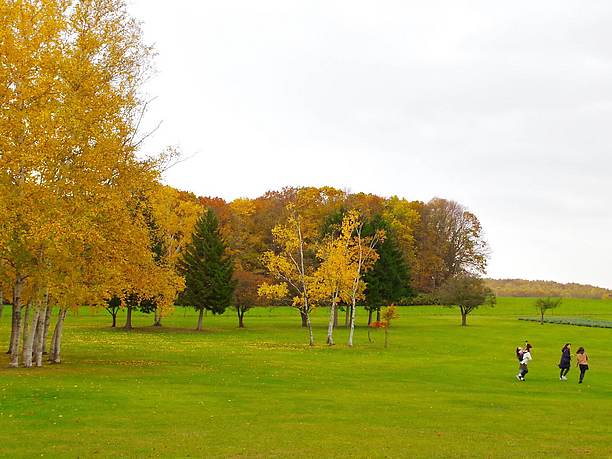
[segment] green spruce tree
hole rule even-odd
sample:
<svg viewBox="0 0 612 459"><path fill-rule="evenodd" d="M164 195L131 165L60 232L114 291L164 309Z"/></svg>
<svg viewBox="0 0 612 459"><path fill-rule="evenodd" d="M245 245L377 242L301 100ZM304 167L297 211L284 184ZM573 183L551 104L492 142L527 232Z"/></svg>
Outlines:
<svg viewBox="0 0 612 459"><path fill-rule="evenodd" d="M187 245L178 264L179 270L185 278L186 287L181 296L181 304L193 306L199 313L197 330L201 330L204 310L208 310L215 314L222 314L230 304L235 286L233 278L233 261L226 253L226 247L219 230L219 222L214 212L210 209L200 217L195 225L191 243Z"/></svg>
<svg viewBox="0 0 612 459"><path fill-rule="evenodd" d="M369 311L368 325L372 320L372 312L377 311L377 321L379 321L380 310L382 306L388 306L411 296L409 267L399 247L392 231L383 218L377 215L373 217L365 229L367 233L373 233L377 230L381 229L385 230L386 237L384 241L377 249L379 258L372 269L365 274L366 289L365 308Z"/></svg>

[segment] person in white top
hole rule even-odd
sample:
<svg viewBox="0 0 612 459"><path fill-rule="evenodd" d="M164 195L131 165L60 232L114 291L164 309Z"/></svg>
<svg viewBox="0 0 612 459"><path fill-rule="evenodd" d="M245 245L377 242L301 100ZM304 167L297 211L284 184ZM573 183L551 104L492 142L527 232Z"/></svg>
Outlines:
<svg viewBox="0 0 612 459"><path fill-rule="evenodd" d="M521 381L525 381L525 376L528 372L528 361L532 360L531 351L532 347L531 344L527 344L525 349L522 355L522 359L520 363L520 372L516 375L517 379Z"/></svg>

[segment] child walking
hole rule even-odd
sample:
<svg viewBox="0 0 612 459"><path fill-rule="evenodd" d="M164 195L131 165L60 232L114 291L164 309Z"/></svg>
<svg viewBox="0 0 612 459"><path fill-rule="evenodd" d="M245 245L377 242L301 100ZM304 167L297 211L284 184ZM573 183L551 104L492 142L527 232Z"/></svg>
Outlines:
<svg viewBox="0 0 612 459"><path fill-rule="evenodd" d="M585 351L584 347L580 347L576 353L576 363L580 370L579 384L583 383L583 380L585 373L589 368L588 363L588 356Z"/></svg>
<svg viewBox="0 0 612 459"><path fill-rule="evenodd" d="M560 375L559 380L563 381L567 380L567 373L569 372L571 364L571 347L570 343L566 343L560 352L562 352L561 359L559 365L560 371Z"/></svg>

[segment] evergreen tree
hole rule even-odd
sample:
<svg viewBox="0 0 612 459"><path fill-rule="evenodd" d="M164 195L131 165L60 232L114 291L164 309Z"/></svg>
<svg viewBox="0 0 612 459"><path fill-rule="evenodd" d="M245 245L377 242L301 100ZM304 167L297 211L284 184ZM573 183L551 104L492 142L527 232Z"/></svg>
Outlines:
<svg viewBox="0 0 612 459"><path fill-rule="evenodd" d="M412 295L410 287L410 272L409 267L403 256L393 232L381 216L374 216L365 229L368 234L380 229L385 231L386 237L384 241L377 249L379 259L371 270L366 273L365 280L367 286L366 291L365 306L369 313L368 325L371 321L373 310L379 315L381 307L396 303Z"/></svg>
<svg viewBox="0 0 612 459"><path fill-rule="evenodd" d="M193 306L199 313L197 330L201 330L204 309L221 315L230 304L235 286L233 278L233 261L226 253L226 247L219 230L219 222L214 212L210 209L197 220L191 241L186 247L178 264L179 271L185 278L185 289L181 296L182 303Z"/></svg>

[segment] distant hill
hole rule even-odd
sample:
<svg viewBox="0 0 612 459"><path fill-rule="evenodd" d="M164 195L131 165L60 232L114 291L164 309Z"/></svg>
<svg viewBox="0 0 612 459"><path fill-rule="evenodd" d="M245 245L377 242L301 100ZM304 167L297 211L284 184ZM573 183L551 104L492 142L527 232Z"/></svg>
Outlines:
<svg viewBox="0 0 612 459"><path fill-rule="evenodd" d="M612 290L594 286L574 283L569 283L565 284L551 281L514 279L486 279L486 284L495 292L497 296L506 297L559 297L582 298L612 298Z"/></svg>

